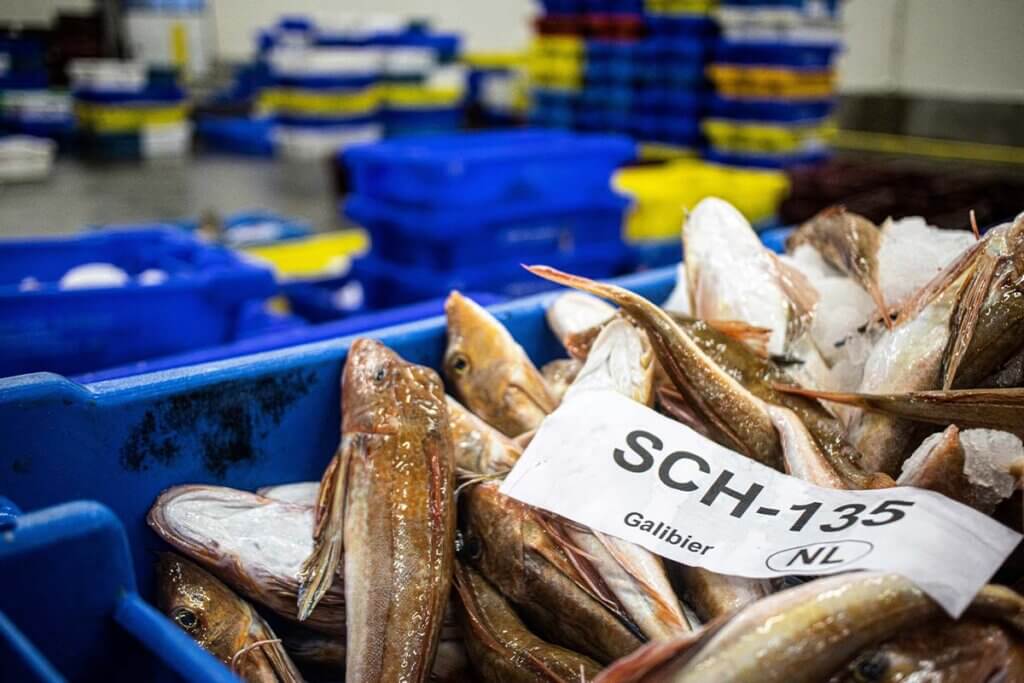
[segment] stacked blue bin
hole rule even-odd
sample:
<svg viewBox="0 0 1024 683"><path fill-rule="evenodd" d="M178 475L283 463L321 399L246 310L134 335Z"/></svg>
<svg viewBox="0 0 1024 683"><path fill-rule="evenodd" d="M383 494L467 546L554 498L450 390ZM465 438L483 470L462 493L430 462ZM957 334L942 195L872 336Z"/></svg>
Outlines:
<svg viewBox="0 0 1024 683"><path fill-rule="evenodd" d="M709 141L708 157L712 160L741 165L776 168L827 159L835 129L831 116L835 100L835 61L841 45L838 18L838 3L834 0L782 0L751 2L740 0L722 0L717 15L721 30L708 71L717 93L710 101L703 129Z"/></svg>
<svg viewBox="0 0 1024 683"><path fill-rule="evenodd" d="M451 288L516 296L542 289L545 283L523 271L521 263L540 262L594 277L606 277L621 271L628 263L629 253L620 236L625 201L609 189L612 170L634 157L634 146L628 138L606 135L586 135L552 131L527 130L400 139L349 149L340 158L350 174L354 193L344 202L344 215L370 232L371 254L356 261L354 271L369 306L378 308L444 296Z"/></svg>

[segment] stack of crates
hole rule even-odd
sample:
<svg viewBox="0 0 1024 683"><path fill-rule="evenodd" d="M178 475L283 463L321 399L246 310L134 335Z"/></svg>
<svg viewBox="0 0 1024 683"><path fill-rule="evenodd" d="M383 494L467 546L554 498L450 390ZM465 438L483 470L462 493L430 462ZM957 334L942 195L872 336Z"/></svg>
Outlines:
<svg viewBox="0 0 1024 683"><path fill-rule="evenodd" d="M185 156L191 145L192 128L189 119L189 106L184 92L170 73L149 72L140 62L89 59L73 61L69 66L75 117L79 136L80 149L87 156L104 160L174 158Z"/></svg>
<svg viewBox="0 0 1024 683"><path fill-rule="evenodd" d="M521 124L525 119L528 108L526 73L524 67L528 63L526 53L472 53L463 56L462 63L468 67L466 105L467 124L472 127L500 127Z"/></svg>
<svg viewBox="0 0 1024 683"><path fill-rule="evenodd" d="M708 66L708 75L715 87L702 128L709 142L709 158L728 163L774 168L822 160L827 156L836 129L831 114L835 99L835 60L840 44L836 2L832 0L786 0L747 2L740 0L723 0L717 12L722 34L715 47L713 63Z"/></svg>
<svg viewBox="0 0 1024 683"><path fill-rule="evenodd" d="M704 65L715 36L715 25L708 14L714 3L710 0L624 0L600 4L560 1L546 3L546 14L536 20L537 33L530 72L533 88L533 118L538 125L627 133L640 141L691 153L700 143L699 117L706 88Z"/></svg>
<svg viewBox="0 0 1024 683"><path fill-rule="evenodd" d="M261 51L270 68L271 86L261 91L259 110L273 117L275 146L282 155L298 157L324 157L345 146L375 141L384 135L453 130L460 126L465 87L461 70L449 66L459 52L457 36L434 33L423 27L392 19L359 20L334 28L319 26L305 18L286 18L261 38Z"/></svg>
<svg viewBox="0 0 1024 683"><path fill-rule="evenodd" d="M634 144L627 138L610 135L584 135L558 131L521 130L397 139L346 150L340 160L348 169L354 191L344 203L344 215L367 230L371 238L371 254L355 262L354 275L362 285L367 307L382 308L445 296L451 289L517 296L544 289L545 282L523 270L521 263L542 263L592 277L610 277L628 266L630 254L620 235L626 200L613 193L609 183L614 169L635 156Z"/></svg>
<svg viewBox="0 0 1024 683"><path fill-rule="evenodd" d="M49 78L46 61L47 45L43 36L32 33L12 33L0 36L0 134L7 133L51 138L62 144L70 142L74 127L70 96L65 92L48 89Z"/></svg>

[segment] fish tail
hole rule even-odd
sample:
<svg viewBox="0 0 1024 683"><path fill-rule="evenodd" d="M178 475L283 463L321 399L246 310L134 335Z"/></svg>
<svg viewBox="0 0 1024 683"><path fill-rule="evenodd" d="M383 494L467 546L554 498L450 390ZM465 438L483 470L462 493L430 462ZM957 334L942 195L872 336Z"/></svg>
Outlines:
<svg viewBox="0 0 1024 683"><path fill-rule="evenodd" d="M942 389L950 389L975 333L983 305L989 294L995 278L998 259L983 252L979 257L979 263L961 292L953 317L950 339L943 362L945 368Z"/></svg>
<svg viewBox="0 0 1024 683"><path fill-rule="evenodd" d="M613 285L602 283L580 276L569 274L548 266L538 265L530 266L526 265L522 266L531 273L549 281L593 294L604 299L611 300L621 305L628 299L629 292Z"/></svg>

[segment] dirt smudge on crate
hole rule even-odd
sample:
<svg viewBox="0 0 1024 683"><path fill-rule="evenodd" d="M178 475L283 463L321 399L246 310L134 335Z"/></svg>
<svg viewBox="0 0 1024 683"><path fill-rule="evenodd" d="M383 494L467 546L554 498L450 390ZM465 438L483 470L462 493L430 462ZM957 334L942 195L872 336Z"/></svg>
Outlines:
<svg viewBox="0 0 1024 683"><path fill-rule="evenodd" d="M237 380L168 397L155 403L132 430L121 449L121 464L129 471L145 471L155 464L170 465L184 454L197 449L205 467L217 478L223 478L230 466L256 459L258 455L254 434L261 440L270 434L270 428L278 426L287 411L295 401L309 393L316 376L312 371L293 370L282 374L250 380Z"/></svg>

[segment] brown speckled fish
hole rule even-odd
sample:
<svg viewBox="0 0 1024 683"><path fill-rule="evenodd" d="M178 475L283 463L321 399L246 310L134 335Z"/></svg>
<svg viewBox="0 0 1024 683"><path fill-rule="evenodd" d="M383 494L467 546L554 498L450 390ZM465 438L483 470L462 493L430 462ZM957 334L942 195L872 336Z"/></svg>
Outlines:
<svg viewBox="0 0 1024 683"><path fill-rule="evenodd" d="M558 405L551 395L543 377L505 327L492 315L476 303L456 292L452 292L444 305L447 318L447 347L444 359L444 374L454 388L455 397L472 412L510 437L514 437L538 427L543 418Z"/></svg>
<svg viewBox="0 0 1024 683"><path fill-rule="evenodd" d="M331 583L344 546L347 647L346 680L350 683L373 681L423 681L428 676L438 642L451 581L455 524L453 449L444 392L439 377L431 370L405 361L377 341L358 338L350 348L342 379L342 440L339 451L323 476L317 506L313 551L303 567L303 582L298 599L300 617L308 615Z"/></svg>
<svg viewBox="0 0 1024 683"><path fill-rule="evenodd" d="M255 683L299 683L303 679L272 630L253 608L212 575L186 559L172 553L160 553L157 562L157 604L162 611L201 646L224 663L244 680Z"/></svg>
<svg viewBox="0 0 1024 683"><path fill-rule="evenodd" d="M480 574L468 566L457 563L455 581L459 602L458 614L468 653L474 669L487 681L501 681L507 683L584 683L597 675L601 667L588 657L544 641L529 631L498 591Z"/></svg>

